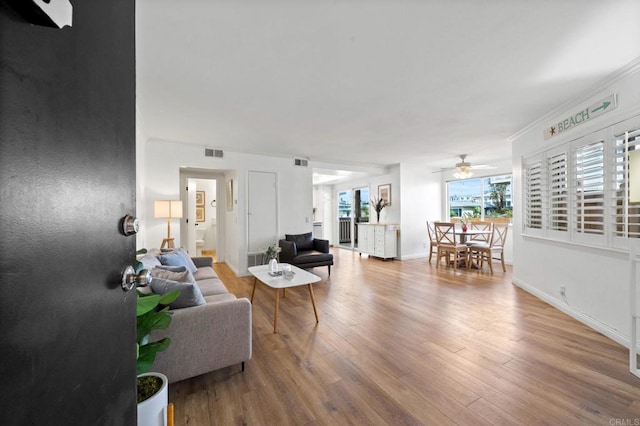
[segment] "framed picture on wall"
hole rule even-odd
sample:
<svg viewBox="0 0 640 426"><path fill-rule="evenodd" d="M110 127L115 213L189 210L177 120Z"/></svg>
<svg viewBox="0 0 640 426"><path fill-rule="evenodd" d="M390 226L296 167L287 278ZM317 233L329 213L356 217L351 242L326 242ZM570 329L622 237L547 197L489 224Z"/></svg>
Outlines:
<svg viewBox="0 0 640 426"><path fill-rule="evenodd" d="M204 206L205 204L205 191L196 191L196 206Z"/></svg>
<svg viewBox="0 0 640 426"><path fill-rule="evenodd" d="M233 209L233 180L231 179L227 181L226 186L226 210L228 211L232 211Z"/></svg>
<svg viewBox="0 0 640 426"><path fill-rule="evenodd" d="M203 207L196 207L195 211L196 215L196 222L204 222L205 220L205 208Z"/></svg>
<svg viewBox="0 0 640 426"><path fill-rule="evenodd" d="M386 184L382 185L378 185L378 199L380 199L384 200L389 204L387 205L391 205L391 184Z"/></svg>

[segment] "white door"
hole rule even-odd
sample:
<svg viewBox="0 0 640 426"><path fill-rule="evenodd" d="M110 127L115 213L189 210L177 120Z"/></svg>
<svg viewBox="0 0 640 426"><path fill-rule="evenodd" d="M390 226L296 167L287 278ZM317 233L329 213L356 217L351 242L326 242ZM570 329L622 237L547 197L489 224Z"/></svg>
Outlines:
<svg viewBox="0 0 640 426"><path fill-rule="evenodd" d="M256 252L262 252L270 245L277 244L278 237L277 224L277 177L276 173L250 171L248 178L248 248L249 253Z"/></svg>

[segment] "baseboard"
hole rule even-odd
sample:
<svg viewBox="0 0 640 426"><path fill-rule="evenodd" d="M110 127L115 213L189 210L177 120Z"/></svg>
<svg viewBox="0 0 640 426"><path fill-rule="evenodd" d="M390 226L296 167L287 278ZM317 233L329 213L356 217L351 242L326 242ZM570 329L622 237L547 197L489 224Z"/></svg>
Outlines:
<svg viewBox="0 0 640 426"><path fill-rule="evenodd" d="M527 292L542 300L561 311L602 334L628 349L630 346L630 337L623 334L619 331L596 319L582 312L571 307L557 299L518 279L514 278L512 283Z"/></svg>
<svg viewBox="0 0 640 426"><path fill-rule="evenodd" d="M428 253L416 253L418 254L404 255L399 258L401 260L423 259L428 259L429 255Z"/></svg>

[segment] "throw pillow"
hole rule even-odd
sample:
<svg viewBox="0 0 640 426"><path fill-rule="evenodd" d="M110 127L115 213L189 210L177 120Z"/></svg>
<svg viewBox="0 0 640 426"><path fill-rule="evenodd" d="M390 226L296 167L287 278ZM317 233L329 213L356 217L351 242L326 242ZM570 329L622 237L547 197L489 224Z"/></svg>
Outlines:
<svg viewBox="0 0 640 426"><path fill-rule="evenodd" d="M145 255L138 260L143 264L143 268L148 270L152 270L154 267L162 265L161 264L161 263L156 256L149 254L145 254Z"/></svg>
<svg viewBox="0 0 640 426"><path fill-rule="evenodd" d="M171 267L163 266L157 267L151 270L152 277L157 278L161 278L179 282L188 282L192 283L196 281L192 273L183 266L179 267Z"/></svg>
<svg viewBox="0 0 640 426"><path fill-rule="evenodd" d="M170 252L163 253L157 257L163 265L172 266L183 266L193 273L197 272L197 268L191 259L187 252L180 248Z"/></svg>
<svg viewBox="0 0 640 426"><path fill-rule="evenodd" d="M163 295L176 289L180 290L180 294L174 302L169 305L170 309L178 309L201 305L206 303L206 302L197 284L192 282L191 283L179 282L162 278L153 278L150 285L154 293Z"/></svg>

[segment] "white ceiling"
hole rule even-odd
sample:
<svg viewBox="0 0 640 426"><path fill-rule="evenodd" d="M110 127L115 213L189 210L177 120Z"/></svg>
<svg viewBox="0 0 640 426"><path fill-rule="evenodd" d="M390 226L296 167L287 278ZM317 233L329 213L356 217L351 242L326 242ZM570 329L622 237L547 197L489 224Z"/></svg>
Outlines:
<svg viewBox="0 0 640 426"><path fill-rule="evenodd" d="M466 152L471 163L489 163L510 157L508 137L556 107L576 97L640 55L640 0L445 0L329 1L281 0L277 1L137 0L137 103L145 136L201 144L230 151L305 157L315 161L383 165L416 160L435 168L452 166Z"/></svg>

